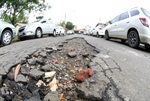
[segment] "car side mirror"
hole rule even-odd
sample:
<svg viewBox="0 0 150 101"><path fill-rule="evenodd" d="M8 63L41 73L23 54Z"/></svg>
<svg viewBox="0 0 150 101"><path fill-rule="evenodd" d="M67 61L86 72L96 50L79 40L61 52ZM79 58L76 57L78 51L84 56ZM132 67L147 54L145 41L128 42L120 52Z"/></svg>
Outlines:
<svg viewBox="0 0 150 101"><path fill-rule="evenodd" d="M110 24L113 24L111 23L113 22L109 21Z"/></svg>

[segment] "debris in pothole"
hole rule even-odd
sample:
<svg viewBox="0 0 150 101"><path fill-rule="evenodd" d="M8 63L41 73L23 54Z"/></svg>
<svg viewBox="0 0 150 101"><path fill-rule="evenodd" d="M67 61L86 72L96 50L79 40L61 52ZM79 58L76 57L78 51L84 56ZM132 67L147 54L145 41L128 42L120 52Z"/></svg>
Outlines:
<svg viewBox="0 0 150 101"><path fill-rule="evenodd" d="M48 78L53 76L56 72L54 71L50 71L52 72L45 72L44 77L44 78Z"/></svg>
<svg viewBox="0 0 150 101"><path fill-rule="evenodd" d="M104 75L98 74L98 75L96 74L94 75L90 78L85 80L86 81L82 83L77 85L76 91L81 99L83 99L83 101L109 101L107 100L103 100L103 95L106 90L107 85L109 81L107 79Z"/></svg>
<svg viewBox="0 0 150 101"><path fill-rule="evenodd" d="M4 99L6 101L100 101L103 97L103 93L105 90L107 84L107 80L98 78L102 78L96 75L93 71L91 66L92 66L91 60L94 56L96 54L100 52L100 50L94 47L89 44L82 38L72 38L74 39L65 40L67 41L58 44L58 45L50 47L46 47L45 49L38 49L27 57L25 61L15 65L11 67L7 75L0 76L0 83L1 81L0 90L0 99Z"/></svg>
<svg viewBox="0 0 150 101"><path fill-rule="evenodd" d="M77 55L75 51L72 51L68 53L68 56L72 58L76 57L76 55Z"/></svg>
<svg viewBox="0 0 150 101"><path fill-rule="evenodd" d="M86 79L91 77L92 75L93 77L94 71L93 73L92 69L88 68L86 68L80 71L79 72L78 74L77 72L76 79L77 81L82 82Z"/></svg>
<svg viewBox="0 0 150 101"><path fill-rule="evenodd" d="M21 64L18 64L15 70L14 77L14 81L16 81L17 77L21 67Z"/></svg>

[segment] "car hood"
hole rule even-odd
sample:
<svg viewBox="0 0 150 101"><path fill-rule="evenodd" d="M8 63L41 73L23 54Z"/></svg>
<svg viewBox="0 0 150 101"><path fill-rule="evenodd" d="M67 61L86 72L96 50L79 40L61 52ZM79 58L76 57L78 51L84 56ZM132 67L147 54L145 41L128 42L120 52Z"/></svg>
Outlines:
<svg viewBox="0 0 150 101"><path fill-rule="evenodd" d="M12 28L13 30L15 28L12 24L5 22L1 20L0 21L1 22L3 26Z"/></svg>

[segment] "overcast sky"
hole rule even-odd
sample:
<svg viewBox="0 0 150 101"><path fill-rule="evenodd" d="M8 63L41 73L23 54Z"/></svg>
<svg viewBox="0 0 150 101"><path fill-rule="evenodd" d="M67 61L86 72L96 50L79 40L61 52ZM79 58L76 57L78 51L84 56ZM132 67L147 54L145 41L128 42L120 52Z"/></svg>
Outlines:
<svg viewBox="0 0 150 101"><path fill-rule="evenodd" d="M54 23L57 23L63 20L65 20L65 14L66 16L66 21L70 21L74 23L79 28L84 28L84 26L89 25L93 27L99 22L105 22L112 19L117 15L131 8L139 6L143 7L149 11L150 13L150 5L149 0L47 0L51 6L53 8L49 9L51 10L44 13L44 14L46 18L51 18Z"/></svg>

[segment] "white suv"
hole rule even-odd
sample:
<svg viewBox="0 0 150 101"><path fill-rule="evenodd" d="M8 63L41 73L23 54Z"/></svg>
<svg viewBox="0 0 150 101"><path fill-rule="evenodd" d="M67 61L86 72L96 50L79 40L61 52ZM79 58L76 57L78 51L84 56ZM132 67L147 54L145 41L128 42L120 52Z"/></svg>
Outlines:
<svg viewBox="0 0 150 101"><path fill-rule="evenodd" d="M141 43L145 45L145 48L149 50L150 48L150 13L145 9L141 7L135 7L137 8L133 8L117 16L112 20L111 20L109 25L105 27L105 39L108 40L111 38L114 38L121 39L122 43L123 42L127 41L130 47L135 48L137 48L139 45Z"/></svg>

